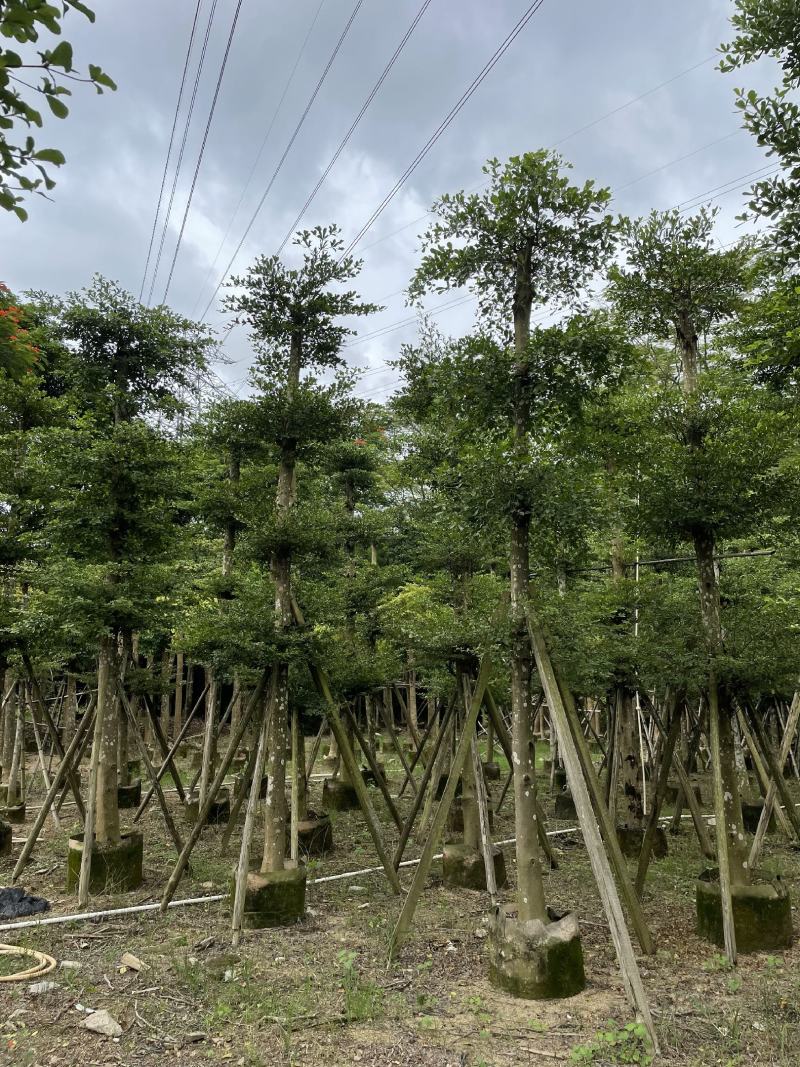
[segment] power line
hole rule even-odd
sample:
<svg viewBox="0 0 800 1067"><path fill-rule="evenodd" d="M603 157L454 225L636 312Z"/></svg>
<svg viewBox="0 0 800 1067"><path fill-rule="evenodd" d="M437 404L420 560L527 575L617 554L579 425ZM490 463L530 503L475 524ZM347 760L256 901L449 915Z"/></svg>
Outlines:
<svg viewBox="0 0 800 1067"><path fill-rule="evenodd" d="M213 274L217 263L229 236L234 222L243 203L276 121L284 102L310 38L326 0L320 0L315 13L309 25L288 77L285 83L279 100L274 110L249 174L213 260L208 270L189 318L193 318L202 298L202 293Z"/></svg>
<svg viewBox="0 0 800 1067"><path fill-rule="evenodd" d="M212 0L197 69L195 75L192 92L183 131L182 138L166 211L159 246L148 293L148 305L152 300L153 294L168 231L170 218L186 146L199 86L217 6L219 0Z"/></svg>
<svg viewBox="0 0 800 1067"><path fill-rule="evenodd" d="M301 210L288 230L277 250L276 255L280 254L294 232L342 153L367 110L370 106L425 13L433 0L425 0L412 21L351 125L304 204Z"/></svg>
<svg viewBox="0 0 800 1067"><path fill-rule="evenodd" d="M364 1L358 0L355 5L316 85L276 167L254 212L235 250L205 307L200 322L204 321L211 306L241 249L264 204L279 173L334 62Z"/></svg>
<svg viewBox="0 0 800 1067"><path fill-rule="evenodd" d="M191 206L196 185L224 76L225 71L243 2L243 0L238 0L235 9L210 108L183 216L170 268L162 302L166 303L183 237L188 216Z"/></svg>
<svg viewBox="0 0 800 1067"><path fill-rule="evenodd" d="M165 163L162 175L156 208L139 295L139 301L141 302L148 272L164 193L175 136L179 114L184 92L190 59L203 0L197 0L187 51L182 73Z"/></svg>
<svg viewBox="0 0 800 1067"><path fill-rule="evenodd" d="M549 148L553 149L583 132L596 126L652 94L705 65L717 56L710 56L677 73L669 78L633 97L611 110L578 128L551 144ZM430 210L402 226L378 238L362 248L362 253L391 238L411 227L424 221L431 214ZM472 187L471 192L476 191L486 186L489 181L483 181Z"/></svg>
<svg viewBox="0 0 800 1067"><path fill-rule="evenodd" d="M345 251L344 256L349 255L396 195L408 179L474 94L491 71L544 3L544 0L534 0L481 70L409 165L360 230Z"/></svg>

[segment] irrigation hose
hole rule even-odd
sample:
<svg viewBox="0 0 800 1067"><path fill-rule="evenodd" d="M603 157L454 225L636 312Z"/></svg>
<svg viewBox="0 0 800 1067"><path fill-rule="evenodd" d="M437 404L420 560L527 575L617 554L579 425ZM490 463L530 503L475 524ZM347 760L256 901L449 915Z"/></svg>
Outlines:
<svg viewBox="0 0 800 1067"><path fill-rule="evenodd" d="M37 961L35 965L21 971L8 975L0 975L0 983L5 983L27 981L42 977L56 968L56 959L42 952L24 947L5 944L0 944L0 956L32 957Z"/></svg>

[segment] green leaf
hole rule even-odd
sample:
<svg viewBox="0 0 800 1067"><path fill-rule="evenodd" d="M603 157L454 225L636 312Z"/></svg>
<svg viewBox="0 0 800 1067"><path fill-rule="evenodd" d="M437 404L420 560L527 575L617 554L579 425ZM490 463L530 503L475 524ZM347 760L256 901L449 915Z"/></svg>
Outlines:
<svg viewBox="0 0 800 1067"><path fill-rule="evenodd" d="M47 95L46 97L49 107L55 116L62 119L67 117L69 113L68 107L59 99L55 96Z"/></svg>
<svg viewBox="0 0 800 1067"><path fill-rule="evenodd" d="M61 41L47 56L47 61L48 65L60 67L67 71L73 70L73 49L71 44L67 41Z"/></svg>
<svg viewBox="0 0 800 1067"><path fill-rule="evenodd" d="M23 208L19 206L14 206L12 209L21 221L27 221L28 217L27 211Z"/></svg>
<svg viewBox="0 0 800 1067"><path fill-rule="evenodd" d="M89 64L89 70L90 78L98 85L104 86L114 91L118 88L116 84L99 66L93 64Z"/></svg>
<svg viewBox="0 0 800 1067"><path fill-rule="evenodd" d="M61 151L56 149L51 148L49 149L42 149L35 154L34 158L40 161L50 163L59 166L65 164L65 157Z"/></svg>

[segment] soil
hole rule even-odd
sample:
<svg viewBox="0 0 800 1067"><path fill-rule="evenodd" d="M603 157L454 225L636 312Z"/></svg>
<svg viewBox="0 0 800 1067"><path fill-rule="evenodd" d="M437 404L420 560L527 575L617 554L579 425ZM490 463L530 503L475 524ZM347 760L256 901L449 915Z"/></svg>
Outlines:
<svg viewBox="0 0 800 1067"><path fill-rule="evenodd" d="M579 831L553 837L560 869L546 874L547 902L561 910L575 910L580 920L588 986L578 997L554 1002L520 1002L493 988L486 979L486 933L491 904L486 893L444 888L437 863L416 915L411 934L392 967L386 964L387 945L400 905L381 873L354 874L339 881L314 884L315 877L377 866L361 814L333 812L335 852L309 863L306 920L290 928L244 932L240 946L231 949L229 910L224 902L89 922L0 932L0 938L78 964L37 979L58 983L52 991L30 994L27 983L0 983L0 1063L41 1067L55 1065L163 1067L168 1064L231 1064L241 1067L370 1065L435 1067L584 1062L602 1064L630 1063L627 1043L586 1053L598 1033L616 1031L631 1020L610 938ZM656 955L638 958L662 1047L659 1063L674 1065L797 1065L800 1061L800 947L778 955L743 956L733 971L716 948L695 936L694 881L704 864L688 820L680 837L669 836L669 856L651 864L643 906L657 946ZM65 891L66 839L75 828L74 809L65 804L58 833L50 820L19 884L51 901L53 915L77 912L76 896ZM92 897L91 910L157 901L176 857L154 803L140 822L145 834L144 884L137 892ZM226 856L220 853L223 827L207 828L177 898L226 893L238 850L237 833ZM770 835L761 866L782 872L790 887L798 886L800 856L784 838ZM107 1010L124 1030L117 1039L84 1030L86 1009ZM390 846L398 837L376 788L369 789ZM496 819L495 841L514 835L509 800ZM25 828L15 827L14 856L0 861L0 881L8 882ZM512 845L505 848L510 885L499 899L512 900L515 874ZM39 801L30 763L27 827ZM543 776L540 795L550 816L554 805ZM121 964L124 952L144 963L139 971ZM184 821L174 791L166 794L180 824ZM399 765L387 758L387 771L397 787ZM314 781L311 802L318 805L322 781ZM418 856L421 844L412 838L406 856ZM403 886L410 885L411 868L401 869ZM550 830L571 827L551 821Z"/></svg>

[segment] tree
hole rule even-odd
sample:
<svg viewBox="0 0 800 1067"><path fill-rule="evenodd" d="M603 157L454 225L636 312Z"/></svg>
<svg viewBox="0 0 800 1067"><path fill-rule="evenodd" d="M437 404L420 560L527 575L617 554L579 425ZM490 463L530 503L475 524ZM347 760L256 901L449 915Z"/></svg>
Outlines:
<svg viewBox="0 0 800 1067"><path fill-rule="evenodd" d="M737 33L733 40L721 46L723 56L719 67L724 73L738 70L764 57L772 57L781 66L781 83L770 95L762 96L754 90L736 89L736 106L741 112L745 127L769 153L779 159L779 173L760 179L751 189L749 207L753 214L771 220L777 255L793 264L797 262L800 245L800 106L793 97L800 85L800 10L794 0L735 0L735 12L730 19Z"/></svg>
<svg viewBox="0 0 800 1067"><path fill-rule="evenodd" d="M43 0L5 0L0 7L0 36L22 47L21 51L0 45L0 208L13 212L24 222L28 212L21 206L26 192L44 195L56 186L45 165L60 167L66 160L58 148L39 148L30 134L20 143L10 141L17 127L42 128L42 114L35 102L41 97L56 118L65 119L70 111L63 98L72 95L65 81L93 85L99 94L105 89L116 90L116 84L98 65L89 64L87 77L73 67L73 47L67 40L60 40L52 48L34 49L43 31L58 37L69 11L79 12L93 23L95 14L82 0L62 0L58 3L48 3ZM28 81L29 75L19 76L22 71L40 71L41 79L37 86Z"/></svg>
<svg viewBox="0 0 800 1067"><path fill-rule="evenodd" d="M86 647L97 649L98 667L97 723L92 757L97 766L95 839L100 846L115 846L121 838L118 805L120 708L118 685L130 658L132 634L143 629L164 630L172 577L169 561L175 530L173 507L179 499L179 448L163 427L181 410L178 392L204 367L211 340L207 332L163 307L146 308L115 284L98 277L87 290L41 304L53 331L69 353L63 372L69 418L42 437L37 458L40 472L39 495L46 508L45 538L49 554L40 579L39 603L48 607L62 628L73 635L79 632Z"/></svg>
<svg viewBox="0 0 800 1067"><path fill-rule="evenodd" d="M746 240L727 250L715 250L713 239L714 214L705 210L687 219L677 212L653 213L648 218L623 224L623 237L628 264L611 272L610 296L637 334L673 341L677 347L679 394L671 387L649 419L669 432L649 438L652 450L641 468L647 472L641 483L642 515L652 528L669 528L692 544L696 561L700 612L705 636L708 666L706 689L713 742L717 748L725 810L725 829L732 884L746 884L750 877L746 861L740 797L734 754L733 705L734 694L725 647L717 556L721 538L746 534L756 518L762 519L776 492L776 473L787 442L781 417L768 418L768 402L712 348L710 352L701 345L701 337L713 343L714 333L743 307L751 285L752 246Z"/></svg>
<svg viewBox="0 0 800 1067"><path fill-rule="evenodd" d="M259 389L259 429L274 450L278 466L273 524L266 537L275 591L274 607L275 629L278 646L272 686L274 700L269 758L262 874L283 870L286 850L286 798L284 785L289 733L289 665L294 621L292 603L292 562L294 546L302 532L302 520L297 518L297 461L321 442L337 434L348 383L339 379L327 387L316 380L316 372L341 368L340 345L353 332L340 321L345 317L367 315L377 308L360 300L354 291L340 288L359 274L361 262L341 254L344 245L335 226L300 232L293 242L303 255L301 267L289 268L276 256L258 258L243 277L231 279L234 291L225 301L226 308L236 313L236 321L246 323L258 357L252 376Z"/></svg>
<svg viewBox="0 0 800 1067"><path fill-rule="evenodd" d="M507 421L503 431L493 433L484 423L495 458L506 453L504 482L511 487L503 509L509 522L511 615L511 689L519 919L548 921L539 862L535 802L535 759L531 686L533 665L527 627L529 591L531 519L538 502L532 491L538 411L550 404L573 371L568 362L569 342L579 352L584 346L579 327L566 337L531 335L532 308L550 303L563 306L576 300L587 280L602 266L613 245L613 221L604 211L611 194L587 181L583 186L570 185L561 157L541 151L511 158L504 167L495 159L485 165L490 187L483 193L445 195L432 206L437 219L424 237L422 261L408 290L414 299L431 288L440 290L470 284L477 294L482 323L502 342L474 353L473 367L494 372L501 389L485 394L494 424ZM513 351L507 355L504 344L512 339ZM551 373L539 374L543 364ZM472 413L480 421L482 410ZM582 366L580 354L574 364Z"/></svg>

